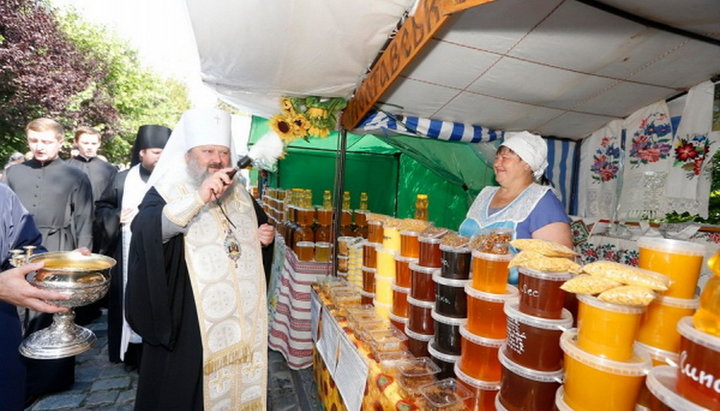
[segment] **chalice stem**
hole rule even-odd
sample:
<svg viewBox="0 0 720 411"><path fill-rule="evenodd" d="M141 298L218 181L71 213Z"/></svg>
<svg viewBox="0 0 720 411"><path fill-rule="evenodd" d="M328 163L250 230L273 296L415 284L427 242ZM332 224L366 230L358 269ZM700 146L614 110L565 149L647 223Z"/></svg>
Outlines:
<svg viewBox="0 0 720 411"><path fill-rule="evenodd" d="M61 335L69 337L73 336L77 333L75 329L76 327L74 323L75 314L73 309L68 309L66 312L56 313L53 316L53 322L50 327L50 331L54 333L59 333L56 335Z"/></svg>

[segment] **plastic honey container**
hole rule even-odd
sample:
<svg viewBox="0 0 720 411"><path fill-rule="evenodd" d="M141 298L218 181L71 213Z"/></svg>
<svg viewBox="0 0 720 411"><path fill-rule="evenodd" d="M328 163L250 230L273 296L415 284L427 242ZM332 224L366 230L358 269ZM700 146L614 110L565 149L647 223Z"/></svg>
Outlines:
<svg viewBox="0 0 720 411"><path fill-rule="evenodd" d="M720 338L698 330L693 326L692 317L685 317L678 322L677 328L682 337L680 348L680 362L677 371L678 375L676 388L678 393L687 399L699 405L712 410L720 410Z"/></svg>
<svg viewBox="0 0 720 411"><path fill-rule="evenodd" d="M455 365L460 358L460 355L454 355L448 354L437 348L436 347L435 339L428 341L428 347L427 349L430 357L435 364L440 368L440 372L437 376L438 379L451 378L455 378L454 369Z"/></svg>
<svg viewBox="0 0 720 411"><path fill-rule="evenodd" d="M400 233L397 227L390 227L384 226L383 231L383 246L384 248L400 252L401 248L401 242Z"/></svg>
<svg viewBox="0 0 720 411"><path fill-rule="evenodd" d="M636 338L636 340L646 345L673 352L678 352L680 347L680 335L677 330L677 324L683 317L692 315L697 308L699 303L699 299L682 299L671 297L666 297L660 296L651 302L642 316Z"/></svg>
<svg viewBox="0 0 720 411"><path fill-rule="evenodd" d="M416 357L427 357L429 354L427 348L429 341L433 339L434 335L432 334L428 335L415 332L411 330L406 326L404 331L408 338L406 342L408 351Z"/></svg>
<svg viewBox="0 0 720 411"><path fill-rule="evenodd" d="M383 222L376 220L368 221L368 241L372 243L382 243L384 239L383 231Z"/></svg>
<svg viewBox="0 0 720 411"><path fill-rule="evenodd" d="M633 410L637 401L645 376L651 367L650 357L646 353L638 351L628 360L623 362L610 360L587 352L577 344L577 330L568 330L561 335L560 345L565 354L564 359L565 378L564 391L564 400L570 408L587 411L628 410Z"/></svg>
<svg viewBox="0 0 720 411"><path fill-rule="evenodd" d="M393 280L384 277L380 277L376 275L375 284L375 300L380 303L389 305L393 303L392 296L393 298L392 290Z"/></svg>
<svg viewBox="0 0 720 411"><path fill-rule="evenodd" d="M466 388L456 380L452 378L448 378L423 386L420 390L422 396L420 400L421 408L425 411L441 411L454 410L463 407L465 400L471 397L472 392Z"/></svg>
<svg viewBox="0 0 720 411"><path fill-rule="evenodd" d="M466 318L457 318L444 316L432 310L431 316L435 321L435 344L437 348L445 353L453 355L460 355L461 349L461 342L460 327L466 323Z"/></svg>
<svg viewBox="0 0 720 411"><path fill-rule="evenodd" d="M551 372L543 372L520 366L507 358L502 348L499 352L499 358L502 368L501 388L496 400L506 409L512 411L551 410L555 401L555 394L562 383L563 373L562 369L558 369Z"/></svg>
<svg viewBox="0 0 720 411"><path fill-rule="evenodd" d="M467 300L465 291L465 287L469 282L469 280L464 280L450 279L443 277L437 271L433 275L433 281L436 283L435 288L436 292L435 299L435 309L439 314L450 317L463 318L467 317Z"/></svg>
<svg viewBox="0 0 720 411"><path fill-rule="evenodd" d="M404 332L407 322L407 317L403 317L396 315L391 312L390 312L388 317L392 325L394 326L399 330L403 331Z"/></svg>
<svg viewBox="0 0 720 411"><path fill-rule="evenodd" d="M707 409L681 396L676 389L677 371L675 367L667 366L660 366L652 368L649 373L646 379L646 386L650 394L649 403L650 410L655 411L673 411L677 410L688 411L707 411Z"/></svg>
<svg viewBox="0 0 720 411"><path fill-rule="evenodd" d="M360 295L361 304L364 305L372 305L374 301L375 297L375 293L373 292L368 292L361 289L362 290L357 290Z"/></svg>
<svg viewBox="0 0 720 411"><path fill-rule="evenodd" d="M409 288L411 285L411 271L409 265L412 263L417 263L417 258L405 257L396 254L395 259L396 271L395 269L396 277L396 284L401 287Z"/></svg>
<svg viewBox="0 0 720 411"><path fill-rule="evenodd" d="M707 248L701 244L678 240L650 237L642 237L637 240L639 252L638 263L639 267L666 275L672 280L668 290L663 293L664 296L686 299L692 299L696 294L697 283L701 270L702 262Z"/></svg>
<svg viewBox="0 0 720 411"><path fill-rule="evenodd" d="M400 232L400 254L404 257L413 258L417 259L419 256L419 232L405 230Z"/></svg>
<svg viewBox="0 0 720 411"><path fill-rule="evenodd" d="M363 266L371 268L376 268L377 266L376 251L380 244L374 243L364 243L363 248Z"/></svg>
<svg viewBox="0 0 720 411"><path fill-rule="evenodd" d="M492 410L494 409L495 399L500 389L500 381L495 381L491 382L479 380L471 377L461 371L456 363L454 370L457 380L472 392L473 396L465 401L466 409L472 411L481 411Z"/></svg>
<svg viewBox="0 0 720 411"><path fill-rule="evenodd" d="M409 294L409 288L398 287L397 285L393 284L391 288L393 293L392 306L392 314L402 317L408 317L408 307L407 298Z"/></svg>
<svg viewBox="0 0 720 411"><path fill-rule="evenodd" d="M565 330L572 328L573 320L572 316L568 310L563 310L563 318L559 320L553 320L530 316L519 311L517 302L509 302L504 305L504 310L507 317L507 338L505 356L511 361L522 367L545 372L554 372L562 367L563 354L559 344L560 337Z"/></svg>
<svg viewBox="0 0 720 411"><path fill-rule="evenodd" d="M473 378L486 381L495 381L500 380L501 375L500 364L498 357L498 353L500 346L504 343L505 339L493 339L480 336L472 333L465 326L461 326L460 330L461 336L461 357L458 363L461 371Z"/></svg>
<svg viewBox="0 0 720 411"><path fill-rule="evenodd" d="M664 350L654 347L646 345L642 343L635 341L635 349L640 350L646 352L650 356L653 366L669 365L677 368L679 361L679 354L674 352Z"/></svg>
<svg viewBox="0 0 720 411"><path fill-rule="evenodd" d="M383 248L377 248L376 251L377 268L376 273L376 277L384 277L395 281L395 251L389 249Z"/></svg>
<svg viewBox="0 0 720 411"><path fill-rule="evenodd" d="M375 293L375 277L376 269L364 266L361 267L362 277L362 289L367 292L371 293Z"/></svg>
<svg viewBox="0 0 720 411"><path fill-rule="evenodd" d="M506 285L506 294L495 294L478 291L469 284L465 287L467 298L467 308L468 320L467 327L470 332L490 338L498 339L506 337L506 316L504 310L504 304L510 300L517 299L518 291L514 286Z"/></svg>
<svg viewBox="0 0 720 411"><path fill-rule="evenodd" d="M629 361L633 356L633 345L643 312L645 311L645 307L623 305L604 302L592 296L579 294L578 325L578 346L588 353L616 361Z"/></svg>
<svg viewBox="0 0 720 411"><path fill-rule="evenodd" d="M435 302L435 283L433 280L433 274L440 270L436 268L421 266L410 262L409 266L411 273L410 295L413 299Z"/></svg>
<svg viewBox="0 0 720 411"><path fill-rule="evenodd" d="M455 247L443 244L440 245L441 257L441 262L442 266L441 271L441 276L446 278L455 279L466 280L470 278L471 250L467 247Z"/></svg>
<svg viewBox="0 0 720 411"><path fill-rule="evenodd" d="M556 273L539 271L526 268L519 268L518 285L520 296L519 310L524 313L534 316L552 319L560 319L562 316L562 312L565 300L565 291L560 288L563 283L573 277L572 274L565 272Z"/></svg>
<svg viewBox="0 0 720 411"><path fill-rule="evenodd" d="M429 237L419 237L419 264L426 267L431 267L440 268L442 265L440 247L441 240L439 238Z"/></svg>
<svg viewBox="0 0 720 411"><path fill-rule="evenodd" d="M410 296L407 297L408 306L408 321L407 328L412 331L420 334L433 335L434 333L434 321L432 317L432 310L435 303L431 302L418 300Z"/></svg>
<svg viewBox="0 0 720 411"><path fill-rule="evenodd" d="M478 290L498 294L504 293L509 278L508 264L512 257L512 254L496 254L486 253L474 250L472 252L472 275L473 287Z"/></svg>

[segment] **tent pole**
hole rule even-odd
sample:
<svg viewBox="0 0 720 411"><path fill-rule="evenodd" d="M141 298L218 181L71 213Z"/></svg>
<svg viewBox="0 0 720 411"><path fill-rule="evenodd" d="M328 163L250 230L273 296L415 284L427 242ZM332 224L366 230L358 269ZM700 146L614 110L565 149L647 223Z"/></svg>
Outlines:
<svg viewBox="0 0 720 411"><path fill-rule="evenodd" d="M346 156L347 142L347 130L342 126L339 131L338 145L336 155L334 190L334 209L332 231L331 229L333 246L332 251L332 276L337 275L337 256L339 229L341 220L342 212Z"/></svg>

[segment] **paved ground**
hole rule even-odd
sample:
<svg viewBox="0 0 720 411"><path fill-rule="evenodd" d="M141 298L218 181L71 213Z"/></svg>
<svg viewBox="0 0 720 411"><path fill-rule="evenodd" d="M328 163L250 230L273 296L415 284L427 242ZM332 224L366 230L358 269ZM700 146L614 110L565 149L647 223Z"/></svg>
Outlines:
<svg viewBox="0 0 720 411"><path fill-rule="evenodd" d="M138 376L136 371L126 371L122 364L113 364L108 361L107 350L107 319L103 309L103 315L88 327L94 331L98 339L94 348L76 358L76 382L70 390L41 398L25 410L34 411L107 410L132 410L134 405L135 391L137 386ZM268 408L274 411L321 410L318 399L311 368L299 371L290 370L281 354L270 350L269 357Z"/></svg>

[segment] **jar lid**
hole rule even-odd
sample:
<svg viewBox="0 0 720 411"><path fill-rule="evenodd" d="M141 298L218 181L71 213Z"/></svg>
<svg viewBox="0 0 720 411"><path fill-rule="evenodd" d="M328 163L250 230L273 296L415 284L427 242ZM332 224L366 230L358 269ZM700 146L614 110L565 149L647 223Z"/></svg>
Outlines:
<svg viewBox="0 0 720 411"><path fill-rule="evenodd" d="M465 286L465 291L466 295L477 299L481 299L487 301L499 303L503 303L511 299L518 298L519 294L518 289L514 286L508 284L506 290L506 294L498 294L490 293L475 289L470 283Z"/></svg>
<svg viewBox="0 0 720 411"><path fill-rule="evenodd" d="M436 312L434 307L431 312L431 315L434 320L441 323L454 326L459 326L464 324L467 322L467 318L462 318L448 317L440 314Z"/></svg>
<svg viewBox="0 0 720 411"><path fill-rule="evenodd" d="M589 367L605 372L619 375L630 376L644 376L652 366L650 358L648 354L640 350L635 350L633 356L630 360L621 362L612 360L586 352L577 345L577 329L571 329L562 334L560 340L560 346L564 353L569 357Z"/></svg>
<svg viewBox="0 0 720 411"><path fill-rule="evenodd" d="M439 410L448 409L454 409L463 405L464 401L474 396L470 390L453 378L447 378L420 387L420 391L429 409ZM437 395L438 392L448 394L442 395Z"/></svg>
<svg viewBox="0 0 720 411"><path fill-rule="evenodd" d="M421 334L413 331L408 328L407 323L404 330L404 331L406 335L410 338L420 341L429 341L434 338L434 334L427 335L425 334Z"/></svg>
<svg viewBox="0 0 720 411"><path fill-rule="evenodd" d="M432 278L435 283L446 286L459 287L464 287L469 284L471 280L449 279L451 278L442 277L441 273L442 272L438 271L432 274Z"/></svg>
<svg viewBox="0 0 720 411"><path fill-rule="evenodd" d="M399 254L396 254L395 256L395 260L401 262L405 262L409 264L415 263L416 265L418 261L418 258L410 257L403 256Z"/></svg>
<svg viewBox="0 0 720 411"><path fill-rule="evenodd" d="M433 308L436 302L432 301L425 301L416 299L410 296L407 297L407 302L412 305L423 308Z"/></svg>
<svg viewBox="0 0 720 411"><path fill-rule="evenodd" d="M559 319L547 319L529 315L524 313L519 310L519 302L515 301L507 301L504 306L504 312L509 318L513 318L522 323L532 327L553 330L560 330L564 331L571 328L573 323L573 317L569 310L563 308L561 318Z"/></svg>
<svg viewBox="0 0 720 411"><path fill-rule="evenodd" d="M647 376L645 384L652 395L669 408L674 410L695 411L707 411L707 409L696 404L682 397L676 390L677 368L670 366L657 366L652 369Z"/></svg>
<svg viewBox="0 0 720 411"><path fill-rule="evenodd" d="M392 255L394 257L398 252L399 251L387 248L383 248L382 246L378 246L376 249L377 253L384 253Z"/></svg>
<svg viewBox="0 0 720 411"><path fill-rule="evenodd" d="M441 244L440 246L440 250L446 252L451 252L461 254L467 254L471 252L470 248L466 245L458 247L456 246Z"/></svg>
<svg viewBox="0 0 720 411"><path fill-rule="evenodd" d="M376 243L367 241L363 243L363 246L365 246L376 249L378 248L382 248L382 243Z"/></svg>
<svg viewBox="0 0 720 411"><path fill-rule="evenodd" d="M397 364L397 370L403 375L407 377L417 377L436 374L440 372L440 368L427 357L421 357L417 358L412 358L400 361Z"/></svg>
<svg viewBox="0 0 720 411"><path fill-rule="evenodd" d="M574 277L574 274L567 272L545 272L528 268L522 267L518 267L518 272L525 275L536 278L544 280L553 281L566 281Z"/></svg>
<svg viewBox="0 0 720 411"><path fill-rule="evenodd" d="M373 298L375 297L375 293L368 292L362 289L358 289L360 290L357 290L361 296Z"/></svg>
<svg viewBox="0 0 720 411"><path fill-rule="evenodd" d="M378 225L382 226L383 224L383 222L379 220L369 220L367 223L370 225Z"/></svg>
<svg viewBox="0 0 720 411"><path fill-rule="evenodd" d="M692 299L683 299L674 297L664 296L657 296L653 302L657 302L657 303L662 305L669 306L682 309L694 310L699 307L699 297Z"/></svg>
<svg viewBox="0 0 720 411"><path fill-rule="evenodd" d="M350 258L350 256L338 255L337 258L340 259L346 259ZM298 245L301 243L303 242L299 242ZM314 243L309 243L312 244Z"/></svg>
<svg viewBox="0 0 720 411"><path fill-rule="evenodd" d="M377 274L376 273L375 278L376 283L381 283L379 282L385 283L389 283L390 288L395 282L395 279L392 277L385 276Z"/></svg>
<svg viewBox="0 0 720 411"><path fill-rule="evenodd" d="M398 322L405 324L407 323L408 319L407 317L403 317L396 315L391 312L389 314L388 312L389 318L390 320Z"/></svg>
<svg viewBox="0 0 720 411"><path fill-rule="evenodd" d="M401 232L400 230L400 235L403 236L419 237L420 233L420 232L408 230L402 230Z"/></svg>
<svg viewBox="0 0 720 411"><path fill-rule="evenodd" d="M511 260L513 256L511 253L505 254L495 254L482 252L478 250L473 250L471 255L475 258L482 259L490 261L502 261L502 262Z"/></svg>
<svg viewBox="0 0 720 411"><path fill-rule="evenodd" d="M419 273L431 275L436 272L440 272L441 269L438 267L428 267L422 266L416 263L410 263L409 266L410 269Z"/></svg>
<svg viewBox="0 0 720 411"><path fill-rule="evenodd" d="M562 386L556 391L555 402L555 407L556 407L558 411L575 411L565 402L564 397L564 387ZM637 409L636 407L636 411L638 411Z"/></svg>
<svg viewBox="0 0 720 411"><path fill-rule="evenodd" d="M637 244L638 248L645 248L668 253L698 256L704 256L707 250L703 244L686 241L672 239L668 239L656 237L641 237L637 239Z"/></svg>
<svg viewBox="0 0 720 411"><path fill-rule="evenodd" d="M327 242L315 242L315 246L318 247L330 248L332 245L331 243Z"/></svg>
<svg viewBox="0 0 720 411"><path fill-rule="evenodd" d="M419 242L433 244L438 244L442 241L441 240L440 238L430 237L419 237Z"/></svg>
<svg viewBox="0 0 720 411"><path fill-rule="evenodd" d="M374 273L376 272L376 268L368 267L363 265L362 267L361 265L361 270L364 271Z"/></svg>
<svg viewBox="0 0 720 411"><path fill-rule="evenodd" d="M314 247L315 243L310 241L299 241L297 244L297 246L302 247Z"/></svg>
<svg viewBox="0 0 720 411"><path fill-rule="evenodd" d="M562 368L556 371L547 372L531 369L520 365L509 359L505 354L506 346L502 346L498 353L499 360L503 367L517 375L529 379L540 382L554 382L562 384L563 382L563 376L564 372Z"/></svg>
<svg viewBox="0 0 720 411"><path fill-rule="evenodd" d="M501 385L501 381L492 381L492 382L476 379L468 375L461 370L457 362L454 366L454 372L457 378L463 382L475 388L487 391L499 391Z"/></svg>
<svg viewBox="0 0 720 411"><path fill-rule="evenodd" d="M586 294L577 294L577 299L582 303L603 310L625 314L641 314L646 310L646 306L635 306L625 305L601 301L596 297Z"/></svg>
<svg viewBox="0 0 720 411"><path fill-rule="evenodd" d="M392 304L388 303L384 303L378 302L375 298L373 301L373 305L377 308L383 308L389 310L392 306Z"/></svg>
<svg viewBox="0 0 720 411"><path fill-rule="evenodd" d="M692 322L692 316L684 317L677 323L677 330L681 335L683 337L696 344L699 344L716 352L720 352L720 338L703 332L695 328Z"/></svg>
<svg viewBox="0 0 720 411"><path fill-rule="evenodd" d="M651 359L659 362L663 362L669 365L676 366L679 364L679 354L671 351L664 350L644 344L640 342L636 341L634 344L637 349L647 352Z"/></svg>
<svg viewBox="0 0 720 411"><path fill-rule="evenodd" d="M397 285L393 282L392 286L391 284L391 289L394 291L401 292L399 293L409 294L410 290L410 288L409 287L405 288L406 287L401 287Z"/></svg>
<svg viewBox="0 0 720 411"><path fill-rule="evenodd" d="M455 363L459 360L461 356L457 355L447 354L440 351L434 347L435 341L433 337L428 343L428 352L430 356L439 360L449 363Z"/></svg>
<svg viewBox="0 0 720 411"><path fill-rule="evenodd" d="M499 348L505 341L505 339L492 339L480 336L475 334L471 332L467 329L467 324L461 325L460 332L461 336L467 340L475 344L495 348Z"/></svg>

